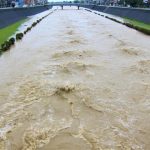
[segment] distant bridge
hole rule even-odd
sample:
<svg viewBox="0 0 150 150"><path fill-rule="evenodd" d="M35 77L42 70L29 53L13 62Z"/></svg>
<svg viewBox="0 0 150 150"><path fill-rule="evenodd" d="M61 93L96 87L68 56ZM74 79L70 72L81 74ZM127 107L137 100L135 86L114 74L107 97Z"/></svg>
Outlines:
<svg viewBox="0 0 150 150"><path fill-rule="evenodd" d="M79 3L71 3L67 2L69 3L65 2L51 2L53 3L49 3L48 5L53 6L63 6L61 5L66 6L79 6L83 4Z"/></svg>
<svg viewBox="0 0 150 150"><path fill-rule="evenodd" d="M72 3L60 2L56 2L54 3L49 3L48 7L49 6L53 6L51 7L55 6L59 6L63 9L64 6L77 6L78 10L80 6L81 8L82 4L80 3Z"/></svg>

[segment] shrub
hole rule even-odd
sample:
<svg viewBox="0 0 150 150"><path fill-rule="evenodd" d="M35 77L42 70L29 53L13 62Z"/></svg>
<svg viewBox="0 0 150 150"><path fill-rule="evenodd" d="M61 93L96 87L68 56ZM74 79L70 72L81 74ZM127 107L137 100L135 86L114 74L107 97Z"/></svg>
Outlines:
<svg viewBox="0 0 150 150"><path fill-rule="evenodd" d="M3 52L9 50L11 46L11 43L9 41L5 41L1 46L1 49Z"/></svg>
<svg viewBox="0 0 150 150"><path fill-rule="evenodd" d="M2 49L0 47L0 56L2 53Z"/></svg>
<svg viewBox="0 0 150 150"><path fill-rule="evenodd" d="M126 22L127 23L122 23L125 25L129 27L137 30L145 34L150 35L150 30L146 29L147 28L142 28L142 27L131 24Z"/></svg>
<svg viewBox="0 0 150 150"><path fill-rule="evenodd" d="M23 37L23 33L20 33L16 34L16 40L21 40Z"/></svg>
<svg viewBox="0 0 150 150"><path fill-rule="evenodd" d="M114 21L118 23L122 24L122 22L118 20L115 19Z"/></svg>
<svg viewBox="0 0 150 150"><path fill-rule="evenodd" d="M13 37L9 39L9 43L12 45L16 44L15 43L15 37L14 39Z"/></svg>
<svg viewBox="0 0 150 150"><path fill-rule="evenodd" d="M133 26L133 28L139 31L140 31L145 34L150 35L150 30L137 26Z"/></svg>
<svg viewBox="0 0 150 150"><path fill-rule="evenodd" d="M91 10L85 9L86 11L93 12Z"/></svg>
<svg viewBox="0 0 150 150"><path fill-rule="evenodd" d="M108 17L110 16L105 16L105 18L109 19L118 23L124 24L122 22L114 18Z"/></svg>
<svg viewBox="0 0 150 150"><path fill-rule="evenodd" d="M129 26L127 27L133 28L133 25L129 23L124 23L124 25Z"/></svg>
<svg viewBox="0 0 150 150"><path fill-rule="evenodd" d="M37 23L35 21L32 25L33 27L36 26Z"/></svg>
<svg viewBox="0 0 150 150"><path fill-rule="evenodd" d="M28 27L26 31L27 31L27 32L31 30L31 27Z"/></svg>

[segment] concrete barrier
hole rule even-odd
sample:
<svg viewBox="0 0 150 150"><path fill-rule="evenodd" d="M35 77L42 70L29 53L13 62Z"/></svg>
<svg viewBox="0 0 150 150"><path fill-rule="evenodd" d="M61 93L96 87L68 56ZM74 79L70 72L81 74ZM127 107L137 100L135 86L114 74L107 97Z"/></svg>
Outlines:
<svg viewBox="0 0 150 150"><path fill-rule="evenodd" d="M21 8L14 8L14 9L12 8L0 9L0 29L8 26L9 25L10 25L16 22L26 18L29 16L31 16L44 11L48 9L52 8L52 6L39 6L35 7Z"/></svg>
<svg viewBox="0 0 150 150"><path fill-rule="evenodd" d="M132 8L116 7L112 7L91 5L82 5L82 7L83 7L95 10L102 12L103 12L114 15L121 17L126 17L132 19L133 19L144 22L145 23L150 24L150 9L144 9L136 8Z"/></svg>
<svg viewBox="0 0 150 150"><path fill-rule="evenodd" d="M100 5L93 5L75 4L71 4L74 5L79 5L82 7L91 9L110 14L122 17L126 17L132 19L139 20L137 21L142 21L142 22L150 24L150 9L131 8L111 7L104 6ZM10 8L4 9L0 9L0 28L3 28L20 20L23 19L27 18L29 16L34 15L41 12L51 8L56 5L61 5L59 4L54 4L52 5L44 6L40 6L25 8L13 8L15 9ZM66 5L68 4L64 4L64 6ZM69 3L68 6L70 5Z"/></svg>

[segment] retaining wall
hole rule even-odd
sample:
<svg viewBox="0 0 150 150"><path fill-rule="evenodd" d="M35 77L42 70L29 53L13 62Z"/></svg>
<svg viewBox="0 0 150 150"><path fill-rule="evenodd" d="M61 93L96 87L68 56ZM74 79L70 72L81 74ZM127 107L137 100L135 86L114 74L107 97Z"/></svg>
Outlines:
<svg viewBox="0 0 150 150"><path fill-rule="evenodd" d="M144 9L134 8L130 8L112 7L103 6L93 5L81 5L81 3L80 6L91 9L110 14L122 17L126 17L131 19L135 19L143 22L146 23L150 24L150 9ZM50 6L41 6L25 8L13 8L15 9L10 8L4 9L0 9L0 28L3 28L20 20L23 19L27 18L29 16L34 15L38 13L42 12L48 9L52 8L53 5L48 5ZM75 5L79 5L79 4L73 4Z"/></svg>
<svg viewBox="0 0 150 150"><path fill-rule="evenodd" d="M98 6L94 5L83 5L82 7L88 8L99 11L114 15L122 17L126 17L132 19L139 20L137 21L142 21L142 22L150 24L150 9L146 9L134 8L130 8L114 7L100 6L96 5Z"/></svg>
<svg viewBox="0 0 150 150"><path fill-rule="evenodd" d="M23 19L28 18L26 17L31 16L44 11L48 9L52 8L52 6L39 6L35 7L21 8L12 8L0 9L0 29L12 24Z"/></svg>

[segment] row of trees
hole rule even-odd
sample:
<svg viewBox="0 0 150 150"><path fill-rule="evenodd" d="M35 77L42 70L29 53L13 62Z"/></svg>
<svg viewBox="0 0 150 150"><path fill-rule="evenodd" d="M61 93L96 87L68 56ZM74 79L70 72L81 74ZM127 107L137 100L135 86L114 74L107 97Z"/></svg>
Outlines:
<svg viewBox="0 0 150 150"><path fill-rule="evenodd" d="M123 6L140 7L144 7L145 6L150 7L150 0L118 0L118 3L115 3L115 4ZM109 5L107 4L112 4L113 6L114 2L113 0L103 0L104 5L105 4ZM82 0L74 0L74 3L83 3L86 1ZM97 4L97 1L98 0L96 0L90 1L94 4ZM98 4L102 4L102 3L98 3Z"/></svg>
<svg viewBox="0 0 150 150"><path fill-rule="evenodd" d="M132 7L140 7L146 5L150 5L150 0L145 1L145 2L142 0L121 0L117 3L120 5L126 5L124 6L130 5Z"/></svg>

